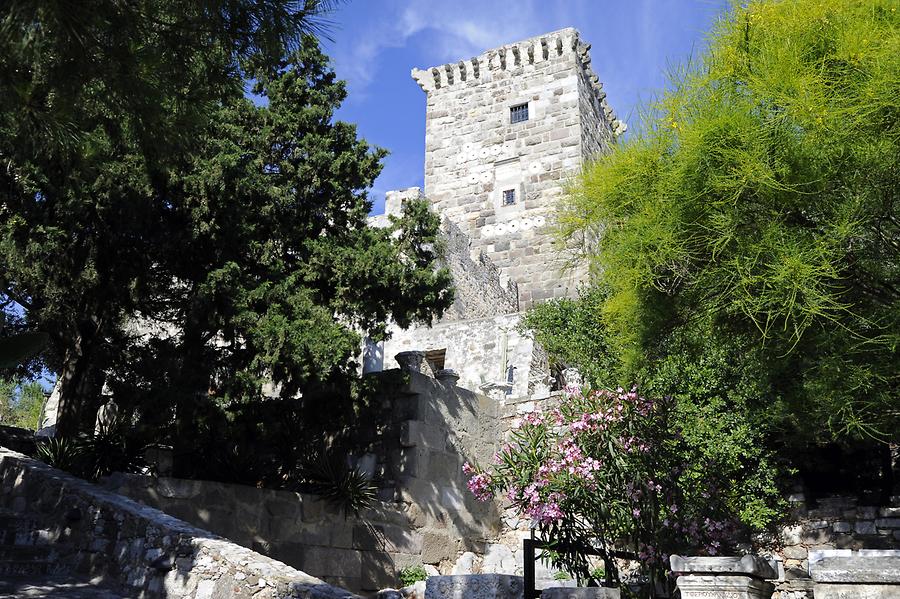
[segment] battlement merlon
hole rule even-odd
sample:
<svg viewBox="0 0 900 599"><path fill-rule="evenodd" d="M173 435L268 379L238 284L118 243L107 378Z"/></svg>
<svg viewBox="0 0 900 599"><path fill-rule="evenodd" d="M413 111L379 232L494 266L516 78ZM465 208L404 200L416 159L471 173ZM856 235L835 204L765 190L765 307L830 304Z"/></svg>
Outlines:
<svg viewBox="0 0 900 599"><path fill-rule="evenodd" d="M495 71L513 71L537 63L567 58L573 53L584 73L599 104L601 112L611 130L617 136L625 132L628 126L617 117L613 109L607 104L605 92L599 78L591 69L590 44L581 41L579 31L570 27L489 50L473 58L424 69L413 68L410 75L427 94L438 93L468 85L474 85L491 80Z"/></svg>

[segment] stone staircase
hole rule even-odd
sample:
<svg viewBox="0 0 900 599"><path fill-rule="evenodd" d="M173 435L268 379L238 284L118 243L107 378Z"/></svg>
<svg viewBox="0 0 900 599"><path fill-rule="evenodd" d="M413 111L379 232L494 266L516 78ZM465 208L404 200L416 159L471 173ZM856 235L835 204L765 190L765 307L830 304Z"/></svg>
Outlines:
<svg viewBox="0 0 900 599"><path fill-rule="evenodd" d="M30 515L0 508L0 599L24 598L95 599L125 599L121 595L70 573L62 558L69 548L59 532L40 528L36 519Z"/></svg>

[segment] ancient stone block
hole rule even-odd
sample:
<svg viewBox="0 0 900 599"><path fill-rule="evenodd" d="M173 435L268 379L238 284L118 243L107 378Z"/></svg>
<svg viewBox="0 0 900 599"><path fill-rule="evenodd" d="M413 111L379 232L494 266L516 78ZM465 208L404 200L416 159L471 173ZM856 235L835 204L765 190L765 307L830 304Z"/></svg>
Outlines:
<svg viewBox="0 0 900 599"><path fill-rule="evenodd" d="M770 599L774 591L774 585L769 582L745 576L737 576L733 575L723 576L686 575L678 577L676 584L681 593L682 599Z"/></svg>
<svg viewBox="0 0 900 599"><path fill-rule="evenodd" d="M540 595L541 599L620 599L621 595L621 591L616 588L586 587L551 587L543 590Z"/></svg>
<svg viewBox="0 0 900 599"><path fill-rule="evenodd" d="M519 599L523 597L524 582L522 577L496 574L477 574L473 575L438 576L429 578L426 582L425 599Z"/></svg>
<svg viewBox="0 0 900 599"><path fill-rule="evenodd" d="M422 544L421 561L425 564L437 564L446 559L450 558L453 547L447 534L438 532L425 532L422 537Z"/></svg>
<svg viewBox="0 0 900 599"><path fill-rule="evenodd" d="M826 583L870 583L900 585L900 550L863 550L855 551L839 549L835 550L811 551L809 555L809 567L810 577L817 582Z"/></svg>
<svg viewBox="0 0 900 599"><path fill-rule="evenodd" d="M741 557L691 557L671 556L670 561L673 572L679 574L676 584L681 593L682 599L771 599L775 586L763 579L777 577L777 569L773 561L752 555L746 555Z"/></svg>

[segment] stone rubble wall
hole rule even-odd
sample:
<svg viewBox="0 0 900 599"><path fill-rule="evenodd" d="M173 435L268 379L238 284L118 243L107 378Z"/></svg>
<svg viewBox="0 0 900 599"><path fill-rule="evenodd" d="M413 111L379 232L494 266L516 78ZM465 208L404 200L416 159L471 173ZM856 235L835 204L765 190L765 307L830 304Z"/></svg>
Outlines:
<svg viewBox="0 0 900 599"><path fill-rule="evenodd" d="M23 521L31 521L35 527L30 538L34 543L53 543L61 551L56 567L63 573L68 571L86 575L106 585L119 587L127 596L142 599L209 599L216 597L267 599L298 598L332 599L356 597L350 592L331 586L316 578L163 513L64 473L16 452L0 447L0 506L22 514Z"/></svg>
<svg viewBox="0 0 900 599"><path fill-rule="evenodd" d="M519 312L517 285L506 277L502 277L499 269L481 250L473 249L471 239L451 220L444 218L441 224L441 241L444 249L438 263L449 270L452 276L455 294L453 304L438 322L445 322L488 317ZM423 198L420 188L412 187L407 189L386 191L385 213L380 215L370 216L368 220L370 226L385 227L390 226L390 217L402 215L404 201Z"/></svg>
<svg viewBox="0 0 900 599"><path fill-rule="evenodd" d="M471 240L458 226L448 219L444 219L442 226L444 236L445 250L442 262L451 272L455 293L454 304L441 320L441 322L478 318L486 318L519 312L517 284L507 279L505 285L499 270L481 250L473 251Z"/></svg>
<svg viewBox="0 0 900 599"><path fill-rule="evenodd" d="M803 495L792 495L794 521L783 527L775 539L760 538L760 544L772 546L774 553L783 560L786 580L778 581L773 599L811 599L813 595L812 581L807 577L809 564L808 557L810 551L829 549L900 549L900 497L895 497L891 507L858 506L855 499L838 497L819 500L817 508L807 509Z"/></svg>
<svg viewBox="0 0 900 599"><path fill-rule="evenodd" d="M425 194L440 215L451 219L502 271L518 284L519 304L523 309L543 300L574 295L584 270L568 270L575 256L554 246L553 224L558 201L568 180L579 173L586 155L605 150L621 126L606 104L604 95L586 60L587 52L576 31L569 28L492 50L472 59L423 70L413 69L413 76L426 93ZM528 102L529 121L511 124L509 107ZM514 188L517 202L503 206L502 191Z"/></svg>

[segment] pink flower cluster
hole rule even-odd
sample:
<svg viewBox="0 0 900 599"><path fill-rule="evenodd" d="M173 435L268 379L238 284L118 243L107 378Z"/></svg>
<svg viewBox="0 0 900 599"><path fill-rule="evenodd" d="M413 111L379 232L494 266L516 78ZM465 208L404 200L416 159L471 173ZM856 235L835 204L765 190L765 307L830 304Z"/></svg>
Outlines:
<svg viewBox="0 0 900 599"><path fill-rule="evenodd" d="M564 498L562 494L557 492L550 493L546 501L542 501L538 493L532 491L532 495L527 495L529 503L525 509L526 514L530 516L535 522L542 524L546 524L558 521L564 517L564 513L560 507L560 503ZM526 488L526 495L528 492L528 488Z"/></svg>
<svg viewBox="0 0 900 599"><path fill-rule="evenodd" d="M490 499L492 495L490 487L492 482L491 476L486 473L479 473L472 476L467 483L468 488L475 496L479 501L486 501Z"/></svg>
<svg viewBox="0 0 900 599"><path fill-rule="evenodd" d="M475 496L479 501L486 501L490 499L492 495L491 488L493 481L490 475L484 472L478 472L470 463L464 463L462 468L464 473L470 477L467 483L467 487Z"/></svg>
<svg viewBox="0 0 900 599"><path fill-rule="evenodd" d="M538 468L538 475L543 479L542 483L546 484L546 479L554 474L565 473L582 478L588 481L594 481L594 472L601 469L602 463L593 457L585 456L583 451L573 438L565 438L560 442L559 449L561 454L559 458L552 458Z"/></svg>

